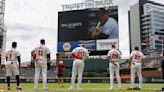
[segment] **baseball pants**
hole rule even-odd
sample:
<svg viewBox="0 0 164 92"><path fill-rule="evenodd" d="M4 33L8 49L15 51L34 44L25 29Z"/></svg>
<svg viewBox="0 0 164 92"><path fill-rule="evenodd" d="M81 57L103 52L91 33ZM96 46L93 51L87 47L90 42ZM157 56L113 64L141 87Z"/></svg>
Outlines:
<svg viewBox="0 0 164 92"><path fill-rule="evenodd" d="M142 66L141 63L137 62L132 62L131 69L131 88L135 87L134 86L135 80L135 74L137 71L137 75L139 79L139 86L141 89L142 85L142 72L141 74L142 70Z"/></svg>
<svg viewBox="0 0 164 92"><path fill-rule="evenodd" d="M114 79L114 72L115 74L117 79L118 85L118 87L121 87L121 81L120 74L119 70L120 72L119 66L120 68L119 63L120 62L115 62L117 65L117 67L115 66L111 63L109 63L109 67L110 71L109 69L110 73L110 81L111 87L113 87Z"/></svg>
<svg viewBox="0 0 164 92"><path fill-rule="evenodd" d="M40 60L36 62L35 63L35 74L34 83L36 87L38 84L39 79L41 70L42 72L42 78L43 84L43 88L46 88L47 80L47 62Z"/></svg>
<svg viewBox="0 0 164 92"><path fill-rule="evenodd" d="M73 63L72 73L71 82L71 86L69 86L73 88L74 86L75 80L78 73L78 81L77 88L80 88L80 84L82 83L82 78L84 67L84 61L82 60L74 60Z"/></svg>

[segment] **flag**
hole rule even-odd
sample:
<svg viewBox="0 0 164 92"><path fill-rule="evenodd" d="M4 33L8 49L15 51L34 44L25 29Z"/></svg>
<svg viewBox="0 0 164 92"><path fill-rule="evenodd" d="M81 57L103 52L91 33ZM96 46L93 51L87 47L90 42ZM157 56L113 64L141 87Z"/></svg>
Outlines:
<svg viewBox="0 0 164 92"><path fill-rule="evenodd" d="M164 44L164 40L162 40L161 43Z"/></svg>
<svg viewBox="0 0 164 92"><path fill-rule="evenodd" d="M151 37L151 39L155 40L159 40L159 35L152 34Z"/></svg>

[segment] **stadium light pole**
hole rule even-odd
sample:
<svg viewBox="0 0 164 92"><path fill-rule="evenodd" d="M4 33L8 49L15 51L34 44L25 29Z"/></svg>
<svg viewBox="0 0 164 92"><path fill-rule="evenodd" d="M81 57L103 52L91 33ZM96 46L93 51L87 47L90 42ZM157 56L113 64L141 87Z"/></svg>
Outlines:
<svg viewBox="0 0 164 92"><path fill-rule="evenodd" d="M0 43L1 47L0 55L1 59L0 57L1 61L4 61L3 62L3 64L5 60L5 56L6 42L6 29L7 31L6 27L7 28L4 24L4 20L5 8L5 0L0 0L0 36L2 36L1 41L1 45ZM1 62L1 63L2 63L2 62Z"/></svg>

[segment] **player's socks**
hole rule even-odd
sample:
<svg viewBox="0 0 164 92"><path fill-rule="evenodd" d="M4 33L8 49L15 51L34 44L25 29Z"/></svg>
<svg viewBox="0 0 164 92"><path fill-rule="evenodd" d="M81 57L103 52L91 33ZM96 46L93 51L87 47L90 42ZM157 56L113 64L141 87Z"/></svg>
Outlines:
<svg viewBox="0 0 164 92"><path fill-rule="evenodd" d="M8 76L7 78L8 90L10 90L10 77Z"/></svg>
<svg viewBox="0 0 164 92"><path fill-rule="evenodd" d="M19 75L16 75L17 86L19 86Z"/></svg>
<svg viewBox="0 0 164 92"><path fill-rule="evenodd" d="M17 86L16 89L18 90L22 90L22 88L19 84L19 75L16 75Z"/></svg>

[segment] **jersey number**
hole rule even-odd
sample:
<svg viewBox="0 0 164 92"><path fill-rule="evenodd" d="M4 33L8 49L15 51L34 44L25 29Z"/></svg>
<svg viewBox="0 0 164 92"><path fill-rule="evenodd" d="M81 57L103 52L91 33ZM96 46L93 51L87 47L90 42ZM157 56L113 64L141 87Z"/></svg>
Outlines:
<svg viewBox="0 0 164 92"><path fill-rule="evenodd" d="M140 56L136 55L135 54L135 59L139 60L140 58Z"/></svg>
<svg viewBox="0 0 164 92"><path fill-rule="evenodd" d="M84 52L82 51L78 51L78 53L77 53L79 57L83 57L84 56Z"/></svg>
<svg viewBox="0 0 164 92"><path fill-rule="evenodd" d="M112 54L112 58L114 59L118 59L119 55L118 57L118 54Z"/></svg>
<svg viewBox="0 0 164 92"><path fill-rule="evenodd" d="M12 61L12 53L10 53L9 55L8 53L7 61Z"/></svg>
<svg viewBox="0 0 164 92"><path fill-rule="evenodd" d="M42 56L43 55L42 52L44 51L40 50L38 52L38 56Z"/></svg>

